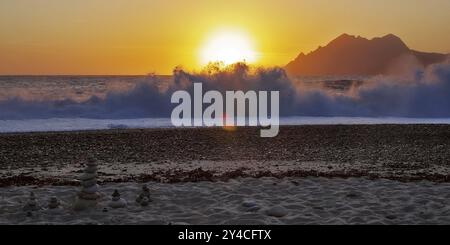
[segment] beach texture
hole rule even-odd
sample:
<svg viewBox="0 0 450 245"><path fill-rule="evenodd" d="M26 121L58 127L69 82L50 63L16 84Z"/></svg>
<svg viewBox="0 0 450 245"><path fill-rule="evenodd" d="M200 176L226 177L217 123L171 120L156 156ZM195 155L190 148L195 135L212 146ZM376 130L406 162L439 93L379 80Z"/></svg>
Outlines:
<svg viewBox="0 0 450 245"><path fill-rule="evenodd" d="M428 180L436 182L450 182L450 125L369 125L331 126L301 126L281 127L279 136L275 138L260 138L258 128L238 128L234 132L220 128L174 129L119 130L80 132L0 134L0 186L31 184L49 184L69 182L77 175L88 157L94 157L100 166L99 177L100 181L114 182L127 181L158 181L169 182L215 180L221 180L238 177L302 177L306 176L337 177L355 177L386 178L404 181L421 180Z"/></svg>
<svg viewBox="0 0 450 245"><path fill-rule="evenodd" d="M179 129L111 130L106 131L0 134L0 224L263 224L450 224L450 125L369 125L331 126L300 126L282 127L277 138L261 139L257 128L239 128L234 130L217 128ZM87 160L93 158L97 160L100 198L96 207L82 212L73 211L72 206L82 183L76 179L82 174ZM152 200L147 207L135 202L144 182L150 187ZM127 203L126 208L110 209L111 196L116 188ZM23 210L31 191L35 193L39 209L30 213ZM47 209L50 197L57 197L62 205L57 209Z"/></svg>
<svg viewBox="0 0 450 245"><path fill-rule="evenodd" d="M407 183L381 179L371 180L364 178L318 178L314 177L300 178L287 178L281 179L265 177L259 179L251 178L239 178L224 182L204 182L171 184L157 183L149 183L152 201L144 208L134 201L141 188L140 184L132 183L104 184L100 189L102 196L97 207L81 212L74 212L71 208L75 194L80 188L67 186L35 188L33 187L15 187L1 188L2 197L0 201L0 224L157 224L161 225L194 224L232 224L236 225L265 224L411 224L450 224L450 183L438 184L427 181ZM29 191L34 191L41 210L34 212L30 218L22 209L28 199ZM127 208L113 209L108 206L112 193L116 188L128 202ZM61 199L62 207L54 210L46 209L47 201L52 195Z"/></svg>

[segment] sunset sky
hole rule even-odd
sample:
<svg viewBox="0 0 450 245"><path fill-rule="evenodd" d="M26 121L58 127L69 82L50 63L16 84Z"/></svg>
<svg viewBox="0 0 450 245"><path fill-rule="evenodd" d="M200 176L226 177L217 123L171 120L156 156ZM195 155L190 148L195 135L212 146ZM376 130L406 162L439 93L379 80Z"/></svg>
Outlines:
<svg viewBox="0 0 450 245"><path fill-rule="evenodd" d="M241 38L249 48L243 52L251 52L255 63L265 65L284 65L296 57L298 53L311 51L345 32L370 38L391 33L398 35L412 48L416 50L450 53L450 0L361 0L357 1L351 0L231 0L223 1L199 0L0 0L0 74L145 74L151 72L169 75L175 66L180 65L190 69L198 69L205 60L203 50L216 47L210 43L224 33L232 33L225 37Z"/></svg>

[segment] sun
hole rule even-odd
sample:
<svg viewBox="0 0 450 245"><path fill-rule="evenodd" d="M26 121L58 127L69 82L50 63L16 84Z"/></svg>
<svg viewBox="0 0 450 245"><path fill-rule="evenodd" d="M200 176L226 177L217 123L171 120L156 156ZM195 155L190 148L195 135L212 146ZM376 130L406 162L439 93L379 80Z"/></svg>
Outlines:
<svg viewBox="0 0 450 245"><path fill-rule="evenodd" d="M254 50L253 44L248 36L243 33L238 32L234 31L224 31L212 35L202 47L200 53L200 60L203 66L204 65L211 62L222 62L226 65L232 64L238 62L244 62L251 63L255 62L257 58L256 53Z"/></svg>

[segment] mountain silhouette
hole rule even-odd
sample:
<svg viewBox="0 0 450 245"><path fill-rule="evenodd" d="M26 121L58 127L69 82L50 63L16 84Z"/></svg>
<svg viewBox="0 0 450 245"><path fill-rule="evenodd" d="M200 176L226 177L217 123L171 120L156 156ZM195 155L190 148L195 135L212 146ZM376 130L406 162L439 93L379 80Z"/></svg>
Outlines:
<svg viewBox="0 0 450 245"><path fill-rule="evenodd" d="M436 53L428 53L411 50L400 38L392 34L381 37L374 38L370 40L359 36L358 37L346 34L342 34L324 47L320 47L314 51L308 54L301 53L296 59L292 61L285 67L288 73L292 75L375 75L388 73L392 67L408 60L409 62L413 61L416 65L425 66L444 61L448 55Z"/></svg>

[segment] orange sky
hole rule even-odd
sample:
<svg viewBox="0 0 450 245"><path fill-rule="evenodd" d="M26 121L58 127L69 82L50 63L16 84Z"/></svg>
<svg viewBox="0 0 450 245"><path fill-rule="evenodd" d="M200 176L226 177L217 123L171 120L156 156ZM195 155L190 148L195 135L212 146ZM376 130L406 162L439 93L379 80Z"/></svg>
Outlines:
<svg viewBox="0 0 450 245"><path fill-rule="evenodd" d="M174 66L181 65L190 69L200 68L200 51L212 34L222 29L233 30L246 34L251 40L258 55L258 64L267 65L284 65L302 51L307 52L325 44L340 34L345 32L370 38L391 33L398 35L412 48L425 51L450 52L450 0L361 0L357 1L347 0L326 1L322 0L245 0L212 1L208 0L21 0L0 0L0 74L145 74L151 72L162 74L170 74Z"/></svg>

